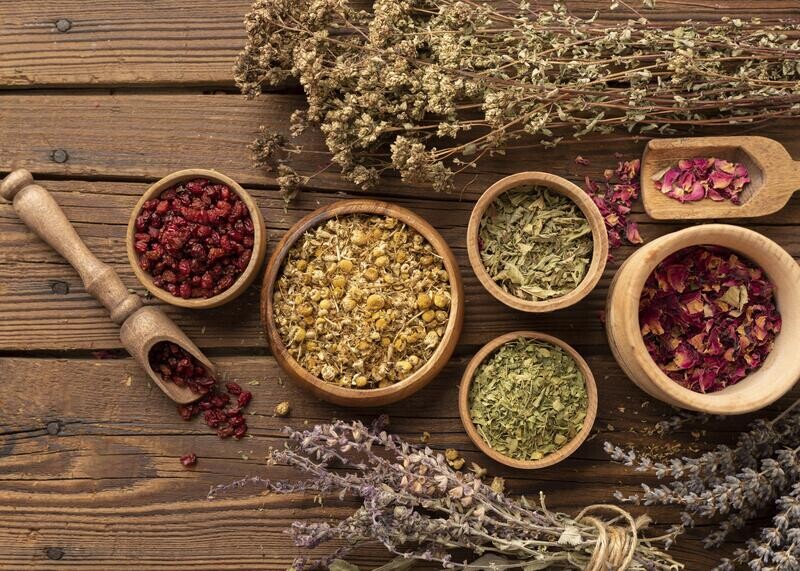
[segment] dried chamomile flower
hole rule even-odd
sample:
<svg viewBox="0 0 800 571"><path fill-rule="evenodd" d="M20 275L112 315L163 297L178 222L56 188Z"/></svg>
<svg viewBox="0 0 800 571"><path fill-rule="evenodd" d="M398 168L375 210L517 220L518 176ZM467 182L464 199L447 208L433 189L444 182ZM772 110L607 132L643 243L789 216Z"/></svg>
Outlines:
<svg viewBox="0 0 800 571"><path fill-rule="evenodd" d="M504 478L500 477L494 477L490 485L491 488L495 493L500 494L505 491L505 482Z"/></svg>
<svg viewBox="0 0 800 571"><path fill-rule="evenodd" d="M450 317L450 279L440 256L424 237L395 218L375 215L354 214L327 220L306 232L294 245L288 254L276 284L274 298L276 321L280 335L291 356L309 372L327 382L348 388L365 389L390 386L412 375L424 365L439 345Z"/></svg>
<svg viewBox="0 0 800 571"><path fill-rule="evenodd" d="M275 406L274 412L275 416L280 417L285 417L289 415L291 409L289 401L282 401Z"/></svg>

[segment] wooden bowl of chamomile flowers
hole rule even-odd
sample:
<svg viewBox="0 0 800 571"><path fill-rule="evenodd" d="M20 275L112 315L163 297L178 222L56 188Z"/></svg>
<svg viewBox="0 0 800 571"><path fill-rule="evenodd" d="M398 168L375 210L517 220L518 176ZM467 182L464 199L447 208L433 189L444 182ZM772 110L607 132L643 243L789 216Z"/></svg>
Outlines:
<svg viewBox="0 0 800 571"><path fill-rule="evenodd" d="M534 331L516 331L499 336L482 347L470 361L462 377L459 392L459 413L467 435L481 451L495 461L513 468L530 470L553 466L573 454L587 438L592 428L597 414L598 396L595 379L587 363L574 348L556 337ZM536 438L545 438L534 435L542 427L551 427L552 439L535 443L536 451L530 446Z"/></svg>
<svg viewBox="0 0 800 571"><path fill-rule="evenodd" d="M463 323L464 293L457 260L441 235L422 217L409 210L387 202L361 199L340 201L314 211L295 224L282 238L268 263L261 292L261 318L270 347L279 365L293 380L322 399L345 407L376 407L399 401L427 385L444 367L456 347Z"/></svg>
<svg viewBox="0 0 800 571"><path fill-rule="evenodd" d="M558 176L541 172L522 172L501 179L486 190L474 206L467 229L467 250L472 269L485 289L504 304L522 311L536 313L549 312L576 304L591 292L602 276L608 256L608 237L604 220L598 208L584 191L569 181Z"/></svg>

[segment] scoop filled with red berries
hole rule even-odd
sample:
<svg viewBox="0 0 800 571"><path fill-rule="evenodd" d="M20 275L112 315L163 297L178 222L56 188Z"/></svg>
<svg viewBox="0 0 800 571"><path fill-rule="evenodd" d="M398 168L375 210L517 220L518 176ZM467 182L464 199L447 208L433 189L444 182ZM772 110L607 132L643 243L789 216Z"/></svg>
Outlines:
<svg viewBox="0 0 800 571"><path fill-rule="evenodd" d="M139 202L129 223L128 242L129 259L140 281L159 299L184 307L215 307L239 295L252 281L264 257L266 239L260 212L251 197L232 180L216 172L195 169L176 173L161 180L148 190Z"/></svg>

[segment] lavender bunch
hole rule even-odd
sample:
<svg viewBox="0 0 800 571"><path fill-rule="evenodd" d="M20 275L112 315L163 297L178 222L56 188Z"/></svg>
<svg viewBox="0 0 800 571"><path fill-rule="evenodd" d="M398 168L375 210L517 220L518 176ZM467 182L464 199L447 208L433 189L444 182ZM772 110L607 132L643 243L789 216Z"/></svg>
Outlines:
<svg viewBox="0 0 800 571"><path fill-rule="evenodd" d="M722 445L695 458L674 458L666 462L657 462L632 450L625 450L606 441L605 448L612 458L639 471L652 473L659 479L671 478L669 483L654 487L642 483L642 493L626 497L617 492L617 499L643 505L676 505L682 508L680 528L693 526L696 519L720 519L719 528L705 538L705 547L718 547L732 531L744 527L747 522L770 509L777 510L772 526L762 529L759 536L750 539L743 548L737 550L732 560L724 559L715 570L728 571L746 563L752 570L798 571L800 565L800 452L800 401L796 401L772 421L759 420L741 434L733 447Z"/></svg>
<svg viewBox="0 0 800 571"><path fill-rule="evenodd" d="M256 0L245 21L248 39L236 63L235 80L247 97L256 97L264 87L278 86L293 78L301 83L309 106L292 114L291 129L296 136L311 124L320 128L333 161L351 183L365 189L374 187L386 170L395 169L406 182L429 184L436 190L452 190L455 174L472 170L480 159L538 141L549 147L570 136L576 138L619 131L659 136L686 127L760 123L800 115L800 26L791 22L764 23L728 17L713 25L685 22L671 29L655 26L642 17L619 24L575 17L558 1L549 9L532 9L527 0L485 3L477 0L374 0L371 11L360 10L347 0ZM299 149L274 133L264 133L253 146L259 161L278 169L278 182L290 194L309 179L295 172L287 162Z"/></svg>
<svg viewBox="0 0 800 571"><path fill-rule="evenodd" d="M625 511L613 506L593 506L609 508L615 516L607 522L590 513L598 510L588 508L576 518L549 511L543 501L536 507L525 500L515 501L485 484L474 474L453 471L443 455L428 448L415 446L387 433L378 426L368 428L360 422L347 423L339 421L303 431L286 428L289 444L283 449L272 451L269 461L298 467L310 477L300 482L275 481L253 478L211 490L211 494L250 482L256 482L277 493L310 492L320 497L335 494L341 499L347 496L359 498L363 503L350 517L338 522L295 522L289 531L297 546L313 549L333 540L345 540L346 544L330 556L313 561L303 558L294 561L295 570L325 566L366 542L379 542L393 555L402 559L437 562L444 567L457 569L478 568L453 558L452 550L465 550L477 556L491 557L495 569L586 569L599 571L608 568L638 570L677 570L684 567L655 547L655 542L671 540L672 535L648 539L638 533L649 521L646 517L636 520Z"/></svg>

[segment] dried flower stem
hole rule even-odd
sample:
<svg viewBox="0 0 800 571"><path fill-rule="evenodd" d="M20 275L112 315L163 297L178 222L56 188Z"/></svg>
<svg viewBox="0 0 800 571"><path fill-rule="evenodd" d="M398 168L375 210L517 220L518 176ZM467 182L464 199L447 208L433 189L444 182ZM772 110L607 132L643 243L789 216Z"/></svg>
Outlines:
<svg viewBox="0 0 800 571"><path fill-rule="evenodd" d="M472 0L376 0L371 12L357 10L346 0L257 0L246 20L248 41L237 62L236 81L244 93L254 98L265 85L278 85L295 77L305 89L309 109L292 115L292 132L297 135L310 124L320 127L333 160L350 181L362 188L373 188L386 169L396 169L407 182L427 183L437 190L453 190L455 173L474 168L480 158L502 152L522 137L533 137L550 147L572 132L574 138L621 129L642 134L671 134L676 126L706 126L764 122L773 118L800 116L800 43L797 23L782 22L772 25L727 18L712 26L688 21L673 29L659 28L643 18L613 24L573 17L558 2L552 9L532 10L526 1L483 3ZM284 163L281 185L288 191L295 190L303 178L288 171L279 146L257 142L256 151L261 160Z"/></svg>
<svg viewBox="0 0 800 571"><path fill-rule="evenodd" d="M479 555L494 554L496 569L519 569L534 564L556 569L606 569L602 565L609 562L613 568L636 570L680 570L683 566L655 547L656 543L669 543L674 537L674 532L657 538L642 537L639 532L650 521L646 518L635 519L616 506L592 506L576 518L547 510L542 497L541 507L532 506L524 499L514 501L485 484L473 474L453 470L443 455L428 448L411 445L382 431L380 421L371 429L358 422L335 422L304 431L286 429L289 441L287 448L271 452L270 462L292 465L309 475L309 479L298 482L276 481L252 478L212 489L209 495L256 482L276 493L311 492L319 496L336 493L340 499L350 494L364 502L350 517L337 523L317 522L294 522L290 532L297 546L313 549L333 539L345 539L348 545L337 550L335 557L342 557L362 543L379 541L392 554L406 559L438 562L446 568L465 569L470 563L454 561L449 551L463 548ZM325 565L332 560L330 556L312 562L304 558L295 561L294 568L298 570ZM589 511L612 510L613 518L605 521ZM623 545L615 537L626 540Z"/></svg>
<svg viewBox="0 0 800 571"><path fill-rule="evenodd" d="M679 505L683 507L682 520L684 526L693 526L696 517L707 519L723 516L719 529L706 538L706 547L717 547L734 530L739 528L771 506L777 510L772 527L764 527L757 538L751 538L744 548L737 550L733 560L724 559L716 569L720 571L730 571L737 565L747 564L752 571L766 570L797 571L800 558L800 423L800 399L793 403L772 421L757 421L741 435L733 448L722 445L696 458L675 458L666 463L656 462L631 450L624 450L607 442L606 450L614 459L643 472L651 472L660 479L670 477L673 481L655 488L642 484L642 494L625 497L617 493L618 500L649 505ZM680 426L681 420L669 425Z"/></svg>

